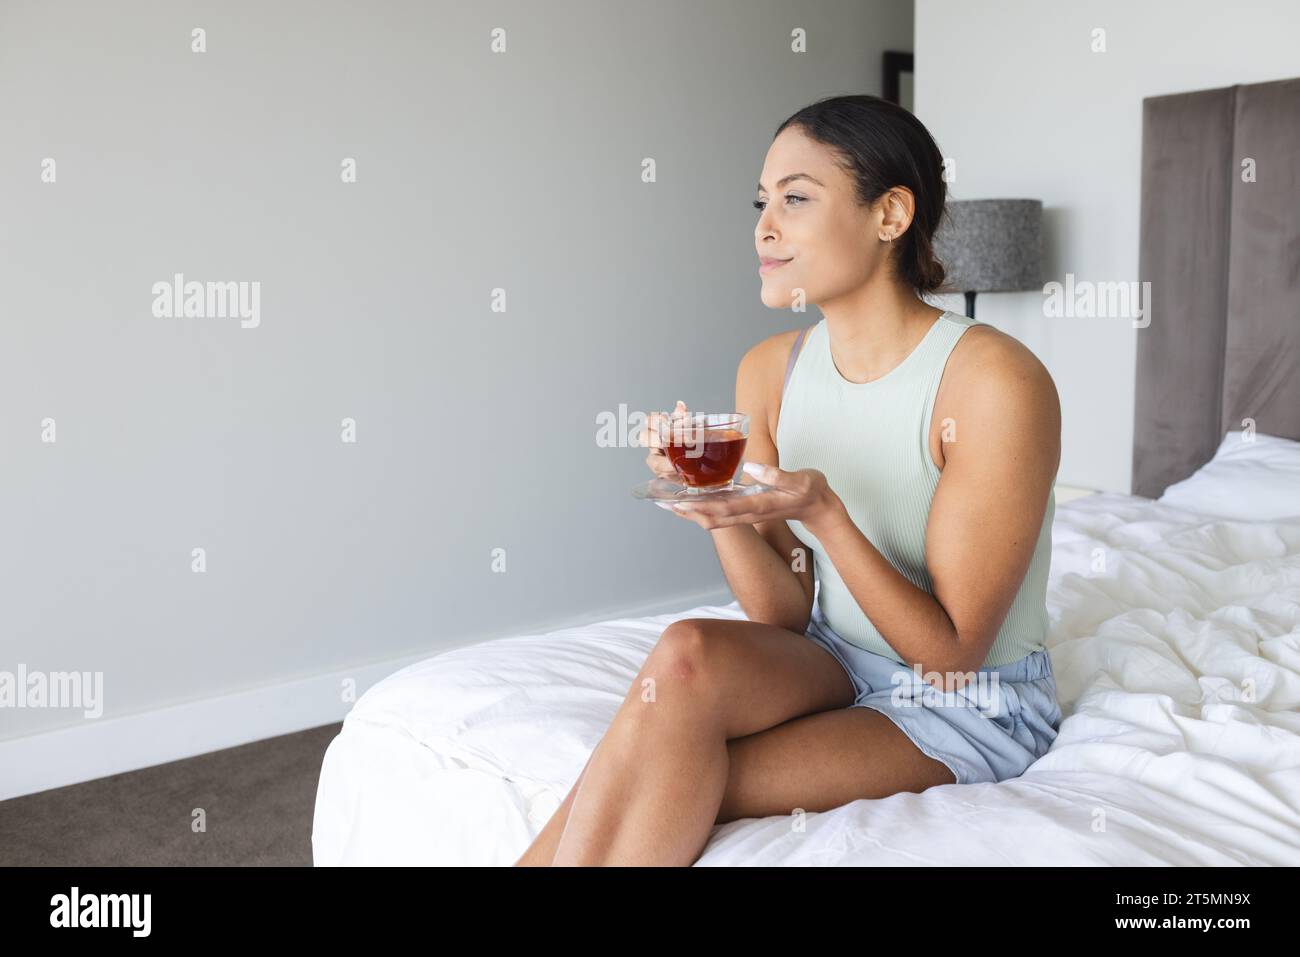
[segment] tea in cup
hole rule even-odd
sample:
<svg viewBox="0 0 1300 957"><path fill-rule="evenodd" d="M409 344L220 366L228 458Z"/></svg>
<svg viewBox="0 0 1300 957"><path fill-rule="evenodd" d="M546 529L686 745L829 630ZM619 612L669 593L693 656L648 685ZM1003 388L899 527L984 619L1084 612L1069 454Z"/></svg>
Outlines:
<svg viewBox="0 0 1300 957"><path fill-rule="evenodd" d="M720 491L736 487L733 480L746 448L749 426L749 416L737 413L714 413L681 416L660 422L659 433L661 447L689 492Z"/></svg>

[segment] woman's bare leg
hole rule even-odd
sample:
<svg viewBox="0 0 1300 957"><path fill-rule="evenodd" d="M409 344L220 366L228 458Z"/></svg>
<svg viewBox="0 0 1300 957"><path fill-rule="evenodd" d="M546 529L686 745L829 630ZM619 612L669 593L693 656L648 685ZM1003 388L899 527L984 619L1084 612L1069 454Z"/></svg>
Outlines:
<svg viewBox="0 0 1300 957"><path fill-rule="evenodd" d="M727 741L729 778L715 823L722 824L738 819L788 815L799 809L808 813L826 812L855 800L880 798L903 791L920 792L932 786L956 783L949 767L923 754L889 718L868 708L844 708L793 719L767 730ZM551 865L575 795L591 758L566 798L517 865Z"/></svg>
<svg viewBox="0 0 1300 957"><path fill-rule="evenodd" d="M860 799L877 799L901 792L921 792L933 786L956 783L955 775L947 766L923 753L891 719L874 709L854 707L800 717L770 729L728 742L730 769L726 792L715 821L720 824L739 819L788 815L798 809L811 813L827 811Z"/></svg>
<svg viewBox="0 0 1300 957"><path fill-rule="evenodd" d="M516 861L514 866L550 866L569 815L574 798L594 755L594 749L592 754L566 797L522 856Z"/></svg>
<svg viewBox="0 0 1300 957"><path fill-rule="evenodd" d="M728 741L770 728L794 717L846 706L854 699L852 686L840 665L823 649L803 636L768 624L720 619L685 619L668 628L646 662L579 781L553 857L553 864L690 864L703 848L725 794L728 777Z"/></svg>

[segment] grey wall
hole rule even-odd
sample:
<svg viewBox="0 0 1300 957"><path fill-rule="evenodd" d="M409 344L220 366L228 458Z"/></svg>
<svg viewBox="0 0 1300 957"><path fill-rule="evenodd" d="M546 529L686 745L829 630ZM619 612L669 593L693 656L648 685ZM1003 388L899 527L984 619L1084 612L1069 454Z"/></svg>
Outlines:
<svg viewBox="0 0 1300 957"><path fill-rule="evenodd" d="M1142 106L1143 97L1300 76L1300 6L1292 0L1143 0L1093 0L1079 4L1020 0L973 4L962 0L918 0L916 11L916 112L935 134L945 155L957 161L952 198L1026 197L1044 201L1047 280L1064 283L1066 274L1091 283L1138 282ZM1054 376L1062 404L1063 448L1058 480L1064 484L1128 494L1131 486L1136 342L1142 331L1129 320L1106 317L1045 317L1041 292L979 295L976 316L1015 336L1035 351ZM1093 30L1105 29L1106 52L1092 52ZM948 308L962 309L960 296Z"/></svg>
<svg viewBox="0 0 1300 957"><path fill-rule="evenodd" d="M657 603L668 609L725 584L707 533L628 495L645 476L642 449L597 447L599 413L669 407L679 397L697 409L730 407L737 360L754 341L803 322L759 302L750 200L774 126L796 108L827 93L878 92L880 52L911 47L911 4L892 0L435 3L5 3L0 4L0 435L0 669L104 671L106 718L494 636L531 632ZM238 319L154 317L152 285L178 273L190 280L261 282L260 326L241 329ZM79 722L79 711L25 710L0 713L0 739ZM791 53L790 31L807 29L809 53ZM356 157L358 183L339 181L343 158ZM489 52L492 28L506 29L507 53ZM190 52L192 28L207 30L207 53ZM657 160L657 183L641 182L641 158ZM357 420L356 444L340 441L342 418ZM190 571L194 547L207 549L207 572ZM491 571L494 547L506 548L506 574ZM56 160L57 182L40 182L44 158ZM495 287L506 289L507 312L490 310ZM55 419L57 442L41 442L44 419Z"/></svg>

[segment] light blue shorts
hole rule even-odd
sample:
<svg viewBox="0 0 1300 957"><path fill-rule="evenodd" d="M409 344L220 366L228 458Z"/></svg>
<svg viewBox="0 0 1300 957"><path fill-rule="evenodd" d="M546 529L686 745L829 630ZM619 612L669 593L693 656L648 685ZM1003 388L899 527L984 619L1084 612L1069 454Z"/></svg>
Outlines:
<svg viewBox="0 0 1300 957"><path fill-rule="evenodd" d="M948 766L959 784L1000 781L1016 777L1048 750L1057 735L1062 716L1048 652L1041 650L1000 667L978 669L975 680L957 691L944 692L927 683L909 667L849 643L831 629L815 604L807 636L832 654L848 673L857 695L852 707L866 707L882 712L895 722L922 752Z"/></svg>

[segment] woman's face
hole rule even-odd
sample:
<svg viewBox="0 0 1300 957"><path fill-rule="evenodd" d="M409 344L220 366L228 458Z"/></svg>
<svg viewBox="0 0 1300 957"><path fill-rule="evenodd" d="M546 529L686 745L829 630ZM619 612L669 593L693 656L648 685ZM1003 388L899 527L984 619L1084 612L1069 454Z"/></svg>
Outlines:
<svg viewBox="0 0 1300 957"><path fill-rule="evenodd" d="M761 209L755 232L756 249L760 258L761 299L768 308L789 308L794 304L797 291L802 290L804 303L822 304L860 288L885 262L890 246L880 241L883 203L869 209L858 202L852 176L837 164L829 148L811 139L796 127L787 127L771 143L760 178L757 200ZM768 266L766 259L789 260L782 265Z"/></svg>

